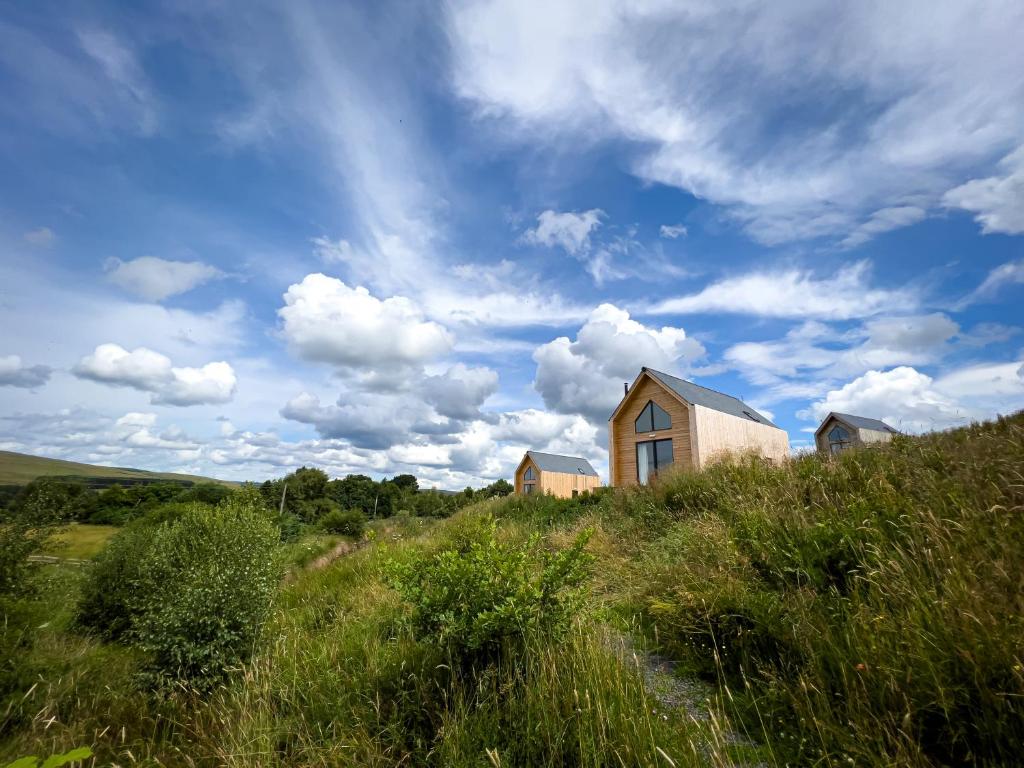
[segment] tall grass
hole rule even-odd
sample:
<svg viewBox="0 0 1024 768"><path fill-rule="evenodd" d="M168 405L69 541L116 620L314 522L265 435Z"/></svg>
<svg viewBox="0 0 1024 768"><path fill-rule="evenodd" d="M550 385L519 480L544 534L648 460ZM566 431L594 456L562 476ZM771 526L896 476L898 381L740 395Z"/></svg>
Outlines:
<svg viewBox="0 0 1024 768"><path fill-rule="evenodd" d="M321 569L295 569L248 663L207 697L182 694L157 703L132 687L139 660L123 649L74 635L61 606L74 596L76 574L53 587L54 619L44 621L15 682L28 692L8 698L0 754L44 753L90 744L103 764L270 766L397 765L482 766L897 765L1015 765L1024 751L1024 417L1018 417L828 458L808 455L776 468L748 459L664 477L652 487L614 490L571 500L531 497L488 501L428 527L407 518L376 527L372 543ZM470 671L451 669L443 650L415 638L403 600L387 581L395 563L420 562L425 554L463 547L492 516L498 520L497 539L555 549L568 548L584 528L592 532L587 548L596 561L586 608L559 642L541 636ZM681 681L655 668L643 647L679 663L675 674L705 680L696 706L662 694Z"/></svg>

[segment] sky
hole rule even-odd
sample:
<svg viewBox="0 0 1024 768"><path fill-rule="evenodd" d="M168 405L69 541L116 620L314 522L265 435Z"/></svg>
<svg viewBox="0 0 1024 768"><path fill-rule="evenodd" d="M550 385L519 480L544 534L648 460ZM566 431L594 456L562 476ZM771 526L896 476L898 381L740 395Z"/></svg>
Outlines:
<svg viewBox="0 0 1024 768"><path fill-rule="evenodd" d="M1024 4L1013 2L589 2L220 2L0 4L0 448L86 462L261 481L306 464L335 475L415 473L425 486L455 489L509 477L526 449L585 456L607 477L607 418L643 365L741 397L787 431L794 450L806 449L821 418L831 410L881 418L906 433L948 428L1024 408Z"/></svg>

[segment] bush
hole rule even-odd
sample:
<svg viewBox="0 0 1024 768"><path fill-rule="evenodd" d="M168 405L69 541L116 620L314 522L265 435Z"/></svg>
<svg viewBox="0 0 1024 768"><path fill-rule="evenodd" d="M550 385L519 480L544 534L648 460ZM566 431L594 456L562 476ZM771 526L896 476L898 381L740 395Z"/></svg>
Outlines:
<svg viewBox="0 0 1024 768"><path fill-rule="evenodd" d="M347 511L333 510L322 517L319 522L321 529L328 532L357 538L362 536L366 521L366 516L361 510L352 509Z"/></svg>
<svg viewBox="0 0 1024 768"><path fill-rule="evenodd" d="M181 515L158 526L136 525L117 535L88 576L79 610L79 623L96 629L108 637L122 637L149 653L148 678L159 687L180 680L198 689L207 689L248 658L260 628L267 615L280 575L279 530L272 524L256 491L239 491L212 510L204 505L191 505Z"/></svg>
<svg viewBox="0 0 1024 768"><path fill-rule="evenodd" d="M60 484L48 481L33 483L32 492L19 498L13 509L0 520L0 596L23 595L31 591L33 586L30 576L34 566L28 561L29 556L38 553L50 542L66 500L64 489Z"/></svg>
<svg viewBox="0 0 1024 768"><path fill-rule="evenodd" d="M83 582L76 613L76 623L81 627L91 630L106 640L120 640L128 634L141 610L139 592L143 578L143 570L150 559L157 527L139 521L115 535L90 565L87 576Z"/></svg>
<svg viewBox="0 0 1024 768"><path fill-rule="evenodd" d="M579 591L588 575L592 557L583 551L590 533L580 534L570 548L554 553L541 549L539 537L533 536L524 544L507 544L496 541L493 521L464 546L445 550L428 559L392 566L392 582L400 593L412 606L413 631L417 639L441 646L455 663L465 666L478 659L494 659L502 649L541 632L551 639L565 630L579 606Z"/></svg>

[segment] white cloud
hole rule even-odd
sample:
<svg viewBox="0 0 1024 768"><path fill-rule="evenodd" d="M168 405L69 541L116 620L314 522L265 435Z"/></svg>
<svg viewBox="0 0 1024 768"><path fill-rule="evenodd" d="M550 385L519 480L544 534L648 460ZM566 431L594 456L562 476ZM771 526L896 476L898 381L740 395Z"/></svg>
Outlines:
<svg viewBox="0 0 1024 768"><path fill-rule="evenodd" d="M198 261L186 262L166 260L157 257L145 256L126 262L113 258L104 265L111 281L128 291L151 301L160 301L174 295L184 293L210 280L223 277L224 273L214 267Z"/></svg>
<svg viewBox="0 0 1024 768"><path fill-rule="evenodd" d="M1019 141L1024 120L1024 53L1017 42L1024 34L1024 11L1018 3L852 3L839 7L788 0L766 4L629 3L625 0L602 3L509 0L489 3L454 2L448 7L455 87L496 130L530 145L621 141L633 152L633 172L644 181L673 185L722 206L756 238L771 243L824 235L846 237L879 210L903 205L912 197L923 210L932 206L973 167L985 164Z"/></svg>
<svg viewBox="0 0 1024 768"><path fill-rule="evenodd" d="M422 310L408 298L397 296L379 300L362 287L351 288L340 280L317 273L308 275L300 283L290 286L284 296L285 306L277 311L283 322L283 333L290 346L304 359L330 363L344 368L391 367L418 364L448 354L454 342L452 335L439 324L425 319Z"/></svg>
<svg viewBox="0 0 1024 768"><path fill-rule="evenodd" d="M97 63L122 100L135 112L139 131L144 134L151 134L157 128L157 113L145 74L134 53L111 33L100 29L79 30L78 37L79 43L87 55Z"/></svg>
<svg viewBox="0 0 1024 768"><path fill-rule="evenodd" d="M918 300L915 292L908 288L889 290L870 286L868 282L869 264L865 260L842 268L831 277L815 277L811 272L794 269L772 272L757 272L724 279L709 285L697 293L666 300L644 310L650 314L684 314L713 312L796 318L803 317L842 320L869 316L896 309L909 310L917 306Z"/></svg>
<svg viewBox="0 0 1024 768"><path fill-rule="evenodd" d="M72 371L78 377L117 386L125 386L150 393L151 403L180 406L225 403L231 400L235 392L237 381L232 367L227 362L211 362L199 368L189 367L174 367L168 357L144 347L129 351L116 344L109 343L98 345L93 353L82 358Z"/></svg>
<svg viewBox="0 0 1024 768"><path fill-rule="evenodd" d="M537 216L537 226L524 232L523 239L529 243L550 247L560 246L567 254L575 256L588 250L590 246L590 236L601 224L601 220L605 215L601 209L592 209L581 213L573 212L559 212L548 209Z"/></svg>
<svg viewBox="0 0 1024 768"><path fill-rule="evenodd" d="M867 242L880 234L916 223L924 219L927 215L925 210L916 206L894 206L875 211L866 221L855 228L841 243L843 247L852 248Z"/></svg>
<svg viewBox="0 0 1024 768"><path fill-rule="evenodd" d="M743 342L731 345L723 354L724 360L748 381L768 388L763 395L774 401L800 397L815 397L838 381L872 370L900 366L936 364L945 358L955 347L953 342L977 347L1001 338L1000 334L986 333L986 328L978 335L964 334L956 323L943 313L933 313L928 315L894 316L873 318L844 333L817 321L808 321L792 329L781 339L762 342Z"/></svg>
<svg viewBox="0 0 1024 768"><path fill-rule="evenodd" d="M947 207L964 209L975 214L975 220L982 225L982 232L986 234L996 233L1013 234L1024 234L1024 145L1002 160L1000 166L1004 171L1004 175L971 180L947 192L942 199Z"/></svg>
<svg viewBox="0 0 1024 768"><path fill-rule="evenodd" d="M951 398L935 389L933 379L911 367L902 366L888 371L869 371L838 389L829 391L823 399L812 404L808 411L797 414L805 418L812 418L820 422L830 411L847 413L881 419L900 431L921 432L966 424L975 416L973 412L960 406Z"/></svg>
<svg viewBox="0 0 1024 768"><path fill-rule="evenodd" d="M688 233L687 226L680 224L676 224L674 225L661 225L659 231L661 237L668 239L676 239L680 237L685 237Z"/></svg>
<svg viewBox="0 0 1024 768"><path fill-rule="evenodd" d="M8 386L31 389L44 385L50 378L52 369L44 365L25 366L19 355L11 355L0 358L0 386Z"/></svg>
<svg viewBox="0 0 1024 768"><path fill-rule="evenodd" d="M40 247L47 247L53 244L57 238L55 233L47 227L41 227L24 233L23 238L29 244Z"/></svg>
<svg viewBox="0 0 1024 768"><path fill-rule="evenodd" d="M470 368L458 362L442 375L425 377L421 386L425 400L432 405L440 415L453 419L465 420L479 417L480 413L479 409L486 399L498 390L499 378L497 372L485 367Z"/></svg>
<svg viewBox="0 0 1024 768"><path fill-rule="evenodd" d="M631 382L644 365L669 372L685 368L705 354L703 346L697 341L688 337L683 329L667 326L658 329L647 327L632 319L627 312L609 304L603 304L594 310L573 341L566 337L561 337L539 347L533 356L538 366L534 385L547 407L559 413L581 414L596 423L603 423L621 398L623 382Z"/></svg>
<svg viewBox="0 0 1024 768"><path fill-rule="evenodd" d="M956 304L956 309L961 310L972 304L993 298L1003 286L1018 284L1024 284L1024 258L1022 260L1007 262L991 270L981 284L973 291Z"/></svg>
<svg viewBox="0 0 1024 768"><path fill-rule="evenodd" d="M1024 393L1024 378L1020 361L1010 363L982 364L949 373L936 379L905 365L885 371L871 370L838 389L831 391L797 416L820 421L830 410L882 419L900 431L921 432L952 427L1019 409Z"/></svg>

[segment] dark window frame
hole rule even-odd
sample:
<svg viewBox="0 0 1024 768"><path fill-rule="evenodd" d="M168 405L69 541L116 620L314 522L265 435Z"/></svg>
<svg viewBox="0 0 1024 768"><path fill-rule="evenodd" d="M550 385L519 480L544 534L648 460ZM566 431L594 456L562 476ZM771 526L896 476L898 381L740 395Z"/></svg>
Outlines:
<svg viewBox="0 0 1024 768"><path fill-rule="evenodd" d="M673 442L672 438L663 438L654 440L636 441L635 446L636 470L637 482L641 484L645 484L649 483L651 478L657 475L659 471L667 467L675 464L675 455ZM641 446L652 445L653 466L648 470L648 477L646 482L640 479L640 454ZM658 452L657 445L667 443L672 454L672 459L663 466L659 465L658 458Z"/></svg>
<svg viewBox="0 0 1024 768"><path fill-rule="evenodd" d="M826 434L829 446L830 453L835 454L847 449L853 445L853 436L843 425L836 423ZM834 436L839 431L840 435Z"/></svg>
<svg viewBox="0 0 1024 768"><path fill-rule="evenodd" d="M636 434L648 434L653 432L664 431L668 430L672 428L672 417L666 410L652 400L649 400L645 405L634 421L634 429ZM658 415L663 415L667 421L667 425L657 426L655 420ZM640 429L640 420L647 417L647 424L650 424L649 428Z"/></svg>

